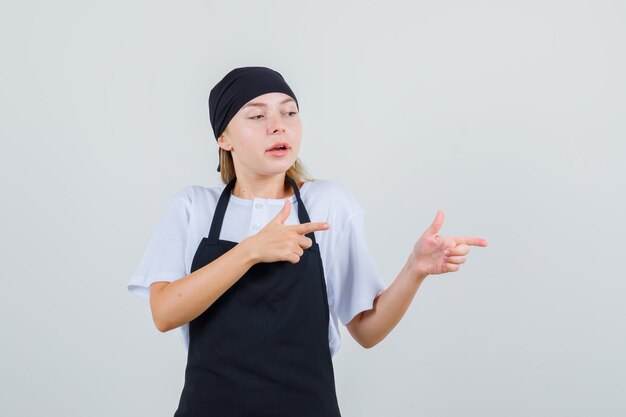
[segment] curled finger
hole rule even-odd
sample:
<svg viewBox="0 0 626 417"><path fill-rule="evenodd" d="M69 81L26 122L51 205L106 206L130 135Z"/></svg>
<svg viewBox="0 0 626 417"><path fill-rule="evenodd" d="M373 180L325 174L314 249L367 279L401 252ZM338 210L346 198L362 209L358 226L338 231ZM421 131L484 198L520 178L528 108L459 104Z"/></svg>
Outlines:
<svg viewBox="0 0 626 417"><path fill-rule="evenodd" d="M299 242L299 246L303 248L304 249L310 248L312 245L312 239L309 238L305 236L301 236L298 241Z"/></svg>
<svg viewBox="0 0 626 417"><path fill-rule="evenodd" d="M467 256L447 256L445 259L447 263L460 264L461 264L467 261Z"/></svg>
<svg viewBox="0 0 626 417"><path fill-rule="evenodd" d="M300 257L303 255L304 251L302 247L296 242L295 241L292 245L292 249L293 253L294 253Z"/></svg>
<svg viewBox="0 0 626 417"><path fill-rule="evenodd" d="M470 252L469 251L469 246L464 244L461 244L454 247L448 248L444 251L444 255L449 256L465 255Z"/></svg>
<svg viewBox="0 0 626 417"><path fill-rule="evenodd" d="M292 263L293 264L295 264L299 262L300 258L301 257L294 253L291 253L289 257L288 256L288 261Z"/></svg>
<svg viewBox="0 0 626 417"><path fill-rule="evenodd" d="M448 271L449 272L455 272L459 270L460 266L460 265L455 264L451 263L446 263L446 268Z"/></svg>

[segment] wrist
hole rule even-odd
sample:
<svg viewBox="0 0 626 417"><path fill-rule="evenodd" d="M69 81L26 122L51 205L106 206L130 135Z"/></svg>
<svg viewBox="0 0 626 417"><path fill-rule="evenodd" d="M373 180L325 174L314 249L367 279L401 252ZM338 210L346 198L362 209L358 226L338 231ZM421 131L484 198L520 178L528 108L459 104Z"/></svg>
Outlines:
<svg viewBox="0 0 626 417"><path fill-rule="evenodd" d="M415 256L414 252L412 252L407 261L407 267L411 275L420 281L425 279L429 274L423 269L421 265L417 260Z"/></svg>
<svg viewBox="0 0 626 417"><path fill-rule="evenodd" d="M249 236L241 241L238 246L240 251L241 251L241 255L244 259L245 263L250 266L250 267L259 262L256 247L253 243L254 236Z"/></svg>

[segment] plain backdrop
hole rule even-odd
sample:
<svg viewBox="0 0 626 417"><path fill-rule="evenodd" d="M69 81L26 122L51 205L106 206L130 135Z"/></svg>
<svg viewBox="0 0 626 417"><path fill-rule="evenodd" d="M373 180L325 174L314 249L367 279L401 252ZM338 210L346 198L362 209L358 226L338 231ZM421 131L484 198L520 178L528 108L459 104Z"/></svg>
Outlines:
<svg viewBox="0 0 626 417"><path fill-rule="evenodd" d="M217 186L217 147L209 124L207 100L210 88L235 66L262 65L281 72L298 97L304 129L300 157L314 177L338 181L352 191L365 209L368 246L387 285L392 283L420 235L430 226L438 209L446 215L441 235L471 235L489 240L486 248L474 247L458 272L427 277L402 321L385 340L370 350L361 348L342 326L343 346L334 360L338 396L343 417L398 416L626 416L626 270L625 266L626 90L626 4L621 1L283 1L92 1L4 1L0 7L0 173L2 180L0 325L0 416L88 416L92 417L173 416L182 389L186 357L177 331L159 333L153 325L147 301L128 293L126 286L169 199L185 185Z"/></svg>

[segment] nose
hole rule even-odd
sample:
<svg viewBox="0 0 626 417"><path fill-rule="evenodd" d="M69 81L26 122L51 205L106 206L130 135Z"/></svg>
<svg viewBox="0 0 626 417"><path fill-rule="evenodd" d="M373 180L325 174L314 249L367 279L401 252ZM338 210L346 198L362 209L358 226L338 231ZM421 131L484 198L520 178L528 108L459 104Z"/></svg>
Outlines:
<svg viewBox="0 0 626 417"><path fill-rule="evenodd" d="M270 118L269 129L272 134L278 132L284 132L285 130L285 125L280 112L275 112Z"/></svg>

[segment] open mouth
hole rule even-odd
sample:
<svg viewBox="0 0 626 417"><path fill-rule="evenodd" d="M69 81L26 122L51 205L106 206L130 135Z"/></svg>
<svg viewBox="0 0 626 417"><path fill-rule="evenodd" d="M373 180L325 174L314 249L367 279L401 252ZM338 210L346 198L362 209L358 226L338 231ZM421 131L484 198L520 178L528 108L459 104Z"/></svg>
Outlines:
<svg viewBox="0 0 626 417"><path fill-rule="evenodd" d="M287 155L289 152L289 146L285 144L279 144L266 151L268 153L273 156L280 157Z"/></svg>
<svg viewBox="0 0 626 417"><path fill-rule="evenodd" d="M286 150L290 148L286 142L275 142L272 147L266 150L269 152L280 150Z"/></svg>

